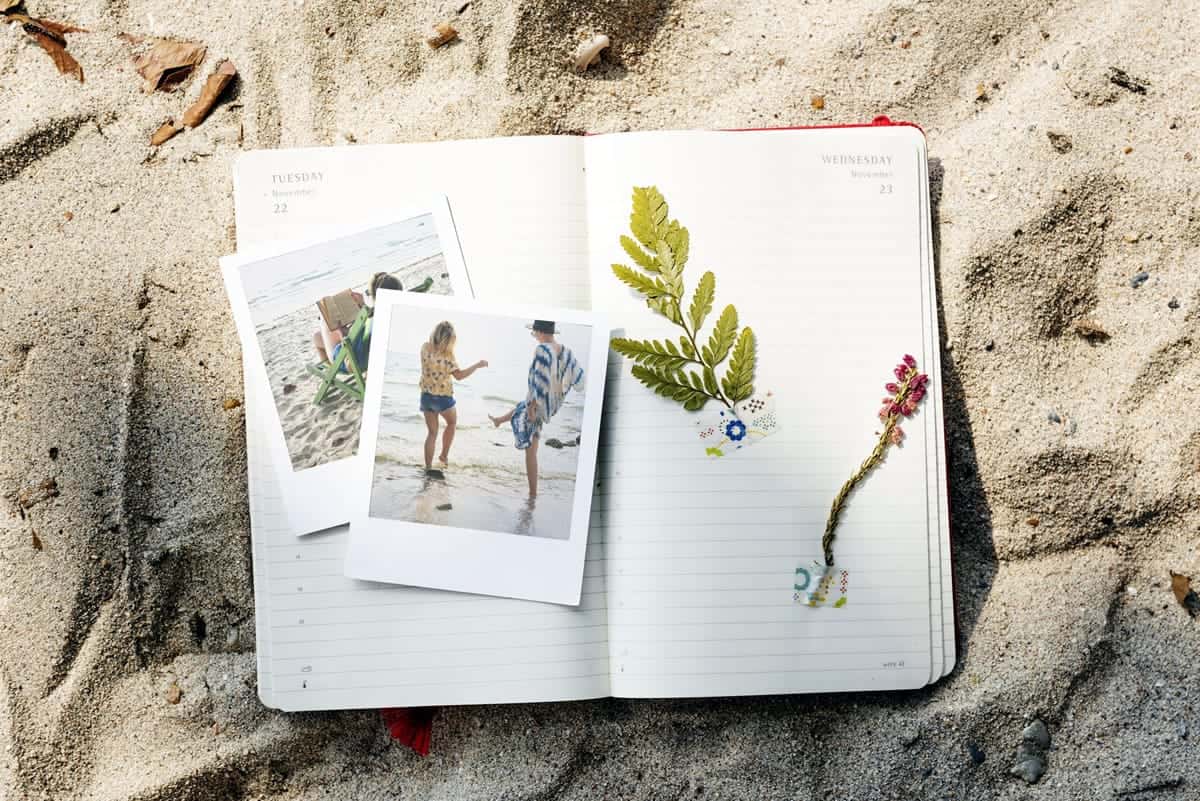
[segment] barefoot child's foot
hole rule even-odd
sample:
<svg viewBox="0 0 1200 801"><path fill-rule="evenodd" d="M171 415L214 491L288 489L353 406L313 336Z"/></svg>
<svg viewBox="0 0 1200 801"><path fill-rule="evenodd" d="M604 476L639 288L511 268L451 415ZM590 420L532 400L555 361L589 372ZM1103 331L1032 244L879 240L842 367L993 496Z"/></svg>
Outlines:
<svg viewBox="0 0 1200 801"><path fill-rule="evenodd" d="M499 427L502 422L502 418L497 416L493 416L489 414L488 416L489 420L493 423L494 427Z"/></svg>

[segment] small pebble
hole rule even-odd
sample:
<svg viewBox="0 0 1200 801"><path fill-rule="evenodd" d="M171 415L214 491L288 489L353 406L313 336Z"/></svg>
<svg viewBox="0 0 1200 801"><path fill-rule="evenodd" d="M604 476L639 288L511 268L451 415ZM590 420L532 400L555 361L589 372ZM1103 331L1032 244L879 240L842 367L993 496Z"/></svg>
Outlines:
<svg viewBox="0 0 1200 801"><path fill-rule="evenodd" d="M989 339L984 345L984 350L988 352L992 352L995 347L995 343L993 339Z"/></svg>
<svg viewBox="0 0 1200 801"><path fill-rule="evenodd" d="M1036 528L1040 525L1040 518L1035 516L1031 516L1025 521L1028 526Z"/></svg>
<svg viewBox="0 0 1200 801"><path fill-rule="evenodd" d="M982 764L985 760L986 756L983 750L974 743L968 743L967 747L971 760L977 765Z"/></svg>
<svg viewBox="0 0 1200 801"><path fill-rule="evenodd" d="M63 216L65 220L69 222L74 219L74 214L70 211L65 211Z"/></svg>
<svg viewBox="0 0 1200 801"><path fill-rule="evenodd" d="M1040 757L1036 756L1032 756L1020 761L1010 769L1010 774L1020 778L1028 784L1033 784L1037 782L1046 771L1046 762Z"/></svg>
<svg viewBox="0 0 1200 801"><path fill-rule="evenodd" d="M1126 146L1123 150L1124 154L1128 154L1132 152L1134 147L1130 146Z"/></svg>
<svg viewBox="0 0 1200 801"><path fill-rule="evenodd" d="M1187 739L1189 735L1189 726L1184 722L1179 722L1176 727L1176 733L1180 739Z"/></svg>
<svg viewBox="0 0 1200 801"><path fill-rule="evenodd" d="M285 384L282 389L282 393L285 395L288 395L296 391L297 387L293 384Z"/></svg>
<svg viewBox="0 0 1200 801"><path fill-rule="evenodd" d="M1132 244L1138 242L1140 238L1140 234L1135 232L1133 233L1128 233L1124 235L1124 242Z"/></svg>
<svg viewBox="0 0 1200 801"><path fill-rule="evenodd" d="M458 37L458 31L448 22L443 22L433 25L426 35L426 43L432 49L437 49L457 39Z"/></svg>
<svg viewBox="0 0 1200 801"><path fill-rule="evenodd" d="M900 738L901 744L906 748L913 746L920 738L920 732L916 727L902 730Z"/></svg>
<svg viewBox="0 0 1200 801"><path fill-rule="evenodd" d="M813 95L810 102L813 109L818 110L823 110L825 107L825 95Z"/></svg>
<svg viewBox="0 0 1200 801"><path fill-rule="evenodd" d="M1136 597L1138 593L1137 588L1133 586L1127 586L1125 590L1126 594L1132 597Z"/></svg>
<svg viewBox="0 0 1200 801"><path fill-rule="evenodd" d="M227 648L232 649L236 648L238 645L240 637L240 632L237 626L230 628L227 632L225 640L225 644Z"/></svg>
<svg viewBox="0 0 1200 801"><path fill-rule="evenodd" d="M165 700L170 704L174 705L180 703L182 696L182 690L174 681L165 691L164 696Z"/></svg>
<svg viewBox="0 0 1200 801"><path fill-rule="evenodd" d="M1148 280L1150 276L1148 272L1144 271L1137 274L1130 279L1129 283L1132 288L1138 288Z"/></svg>
<svg viewBox="0 0 1200 801"><path fill-rule="evenodd" d="M1047 132L1047 136L1053 149L1059 153L1065 154L1073 149L1073 140L1066 134L1052 130Z"/></svg>
<svg viewBox="0 0 1200 801"><path fill-rule="evenodd" d="M226 398L223 402L223 408L226 410L231 410L237 408L242 405L239 399L230 397L232 398Z"/></svg>
<svg viewBox="0 0 1200 801"><path fill-rule="evenodd" d="M1044 750L1049 748L1051 741L1050 735L1046 726L1040 719L1036 719L1023 730L1022 735L1023 740L1037 745Z"/></svg>
<svg viewBox="0 0 1200 801"><path fill-rule="evenodd" d="M440 511L448 511L453 508L451 503L445 503L437 506L436 509Z"/></svg>
<svg viewBox="0 0 1200 801"><path fill-rule="evenodd" d="M1172 310L1176 310L1180 307L1180 303L1176 297L1172 297L1168 302L1168 308Z"/></svg>
<svg viewBox="0 0 1200 801"><path fill-rule="evenodd" d="M1048 421L1059 425L1062 421L1061 417L1053 410L1047 413L1047 417Z"/></svg>

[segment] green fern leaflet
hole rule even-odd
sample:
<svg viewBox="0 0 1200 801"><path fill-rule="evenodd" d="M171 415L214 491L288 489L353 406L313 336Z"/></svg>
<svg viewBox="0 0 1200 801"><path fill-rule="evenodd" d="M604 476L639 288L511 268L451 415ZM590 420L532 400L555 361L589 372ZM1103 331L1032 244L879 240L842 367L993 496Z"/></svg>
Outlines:
<svg viewBox="0 0 1200 801"><path fill-rule="evenodd" d="M683 276L690 253L690 236L687 228L669 217L668 202L655 186L633 188L629 236L620 236L620 245L635 265L612 264L613 275L644 298L648 307L683 330L677 344L670 339L660 340L613 339L612 345L619 353L635 362L631 371L639 381L658 394L678 402L690 411L698 411L711 399L730 407L752 395L756 358L756 339L750 327L739 328L738 313L733 305L724 306L705 342L700 331L714 308L717 284L712 271L703 273L689 302ZM718 378L718 370L728 357L729 361Z"/></svg>

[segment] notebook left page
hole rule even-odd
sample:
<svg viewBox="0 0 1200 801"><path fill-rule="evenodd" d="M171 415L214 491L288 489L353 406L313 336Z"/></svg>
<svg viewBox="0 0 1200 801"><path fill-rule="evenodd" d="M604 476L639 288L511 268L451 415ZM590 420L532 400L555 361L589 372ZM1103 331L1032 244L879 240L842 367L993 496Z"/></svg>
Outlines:
<svg viewBox="0 0 1200 801"><path fill-rule="evenodd" d="M279 498L271 492L271 465L254 472L252 511L258 591L266 594L257 625L266 628L261 659L271 687L263 702L287 710L565 700L609 695L606 611L601 540L588 544L581 605L575 608L346 580L342 568L348 538L345 526L297 541L278 522ZM240 247L245 250L270 240L306 237L379 213L401 193L437 192L448 198L476 297L500 301L582 306L588 302L581 162L577 140L566 138L531 139L261 152L243 158L236 169L235 192ZM257 404L270 392L264 375L251 373L246 405Z"/></svg>

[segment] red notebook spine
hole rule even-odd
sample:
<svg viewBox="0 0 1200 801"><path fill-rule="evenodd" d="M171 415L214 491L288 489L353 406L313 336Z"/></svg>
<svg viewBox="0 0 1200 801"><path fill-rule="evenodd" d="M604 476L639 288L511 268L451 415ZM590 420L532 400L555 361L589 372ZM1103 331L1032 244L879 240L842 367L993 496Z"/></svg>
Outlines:
<svg viewBox="0 0 1200 801"><path fill-rule="evenodd" d="M915 128L924 136L925 132L918 124L908 121L894 121L885 115L880 115L875 117L868 123L829 124L798 126L781 126L754 128L746 128L726 129L734 132L757 131L790 130L810 130L891 126L905 126Z"/></svg>

